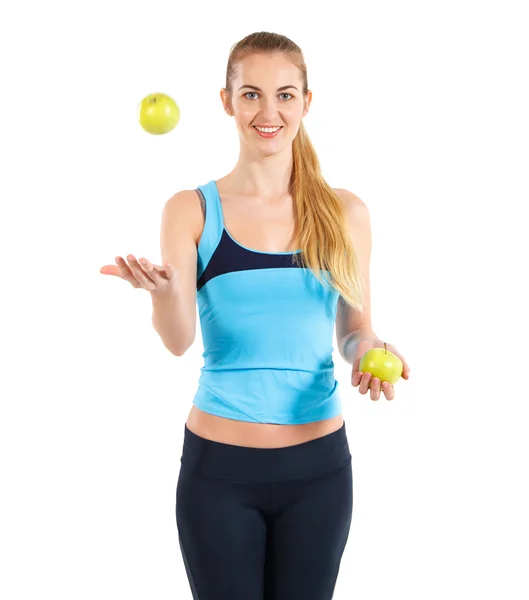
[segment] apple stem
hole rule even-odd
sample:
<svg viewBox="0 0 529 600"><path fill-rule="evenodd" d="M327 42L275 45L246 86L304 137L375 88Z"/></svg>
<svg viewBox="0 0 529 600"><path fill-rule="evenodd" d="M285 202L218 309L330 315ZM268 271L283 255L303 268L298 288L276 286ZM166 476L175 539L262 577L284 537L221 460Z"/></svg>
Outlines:
<svg viewBox="0 0 529 600"><path fill-rule="evenodd" d="M387 345L385 341L384 343L384 349L386 355L387 353Z"/></svg>

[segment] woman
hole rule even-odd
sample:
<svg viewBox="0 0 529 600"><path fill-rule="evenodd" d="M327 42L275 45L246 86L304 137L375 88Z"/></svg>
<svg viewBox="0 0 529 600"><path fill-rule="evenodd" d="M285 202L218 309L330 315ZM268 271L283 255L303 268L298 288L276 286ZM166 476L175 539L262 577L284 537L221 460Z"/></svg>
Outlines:
<svg viewBox="0 0 529 600"><path fill-rule="evenodd" d="M184 430L184 443L177 489L176 514L179 541L193 597L202 600L330 600L349 532L352 514L352 470L338 383L333 376L332 335L335 324L340 355L353 366L352 384L373 400L394 398L394 387L359 371L360 358L368 349L385 345L371 329L369 278L371 235L368 209L362 200L347 190L330 188L321 175L319 162L302 123L311 102L302 50L285 36L263 32L247 36L232 48L221 98L226 113L234 118L240 138L240 157L233 171L221 179L176 194L165 204L162 221L162 267L129 256L129 264L118 256L118 268L108 265L102 272L117 275L152 292L154 326L168 349L181 357L195 340L196 306L198 302L204 348L204 362L197 391ZM403 378L408 379L409 366L393 346L387 345L404 363Z"/></svg>

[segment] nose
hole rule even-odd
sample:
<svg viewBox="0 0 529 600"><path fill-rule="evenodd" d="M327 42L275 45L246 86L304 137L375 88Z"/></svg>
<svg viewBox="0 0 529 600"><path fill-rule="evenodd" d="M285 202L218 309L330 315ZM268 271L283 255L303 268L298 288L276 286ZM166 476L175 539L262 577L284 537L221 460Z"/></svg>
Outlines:
<svg viewBox="0 0 529 600"><path fill-rule="evenodd" d="M261 119L269 122L274 123L278 118L278 109L277 100L273 98L269 98L263 97L260 102L260 109Z"/></svg>

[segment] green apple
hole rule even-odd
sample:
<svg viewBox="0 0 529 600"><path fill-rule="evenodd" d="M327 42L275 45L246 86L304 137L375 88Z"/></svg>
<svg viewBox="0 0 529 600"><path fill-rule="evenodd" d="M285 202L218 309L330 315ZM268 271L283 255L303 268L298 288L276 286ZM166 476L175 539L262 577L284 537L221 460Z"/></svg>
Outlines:
<svg viewBox="0 0 529 600"><path fill-rule="evenodd" d="M138 120L143 129L149 133L155 135L159 135L168 133L174 129L178 123L180 118L180 110L176 102L168 95L161 93L153 93L143 98L138 107Z"/></svg>
<svg viewBox="0 0 529 600"><path fill-rule="evenodd" d="M381 382L386 381L393 385L401 377L403 370L403 364L399 357L387 350L387 346L384 342L384 348L373 348L367 351L361 358L359 366L359 370L364 373L369 372L375 377L379 378Z"/></svg>

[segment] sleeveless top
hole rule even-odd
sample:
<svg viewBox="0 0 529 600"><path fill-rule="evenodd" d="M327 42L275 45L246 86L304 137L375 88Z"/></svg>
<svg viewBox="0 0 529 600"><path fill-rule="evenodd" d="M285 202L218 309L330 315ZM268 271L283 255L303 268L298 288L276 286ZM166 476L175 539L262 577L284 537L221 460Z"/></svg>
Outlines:
<svg viewBox="0 0 529 600"><path fill-rule="evenodd" d="M203 202L205 225L198 245L197 276L197 302L204 349L203 356L204 361L193 403L201 410L218 416L241 421L276 424L300 424L331 418L342 413L338 381L334 378L333 347L333 333L339 293L327 283L327 277L320 283L311 271L292 262L294 252L272 253L253 250L236 242L225 228L221 202L216 182L212 180L196 190Z"/></svg>

